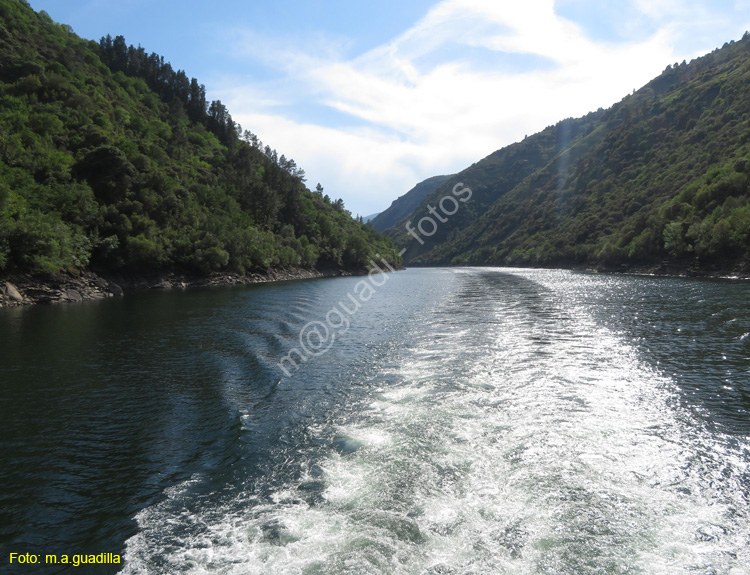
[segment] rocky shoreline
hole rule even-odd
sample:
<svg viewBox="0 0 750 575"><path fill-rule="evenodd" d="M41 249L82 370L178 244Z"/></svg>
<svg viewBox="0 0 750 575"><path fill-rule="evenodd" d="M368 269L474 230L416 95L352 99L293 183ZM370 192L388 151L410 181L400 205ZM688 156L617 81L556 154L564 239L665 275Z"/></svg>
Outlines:
<svg viewBox="0 0 750 575"><path fill-rule="evenodd" d="M681 262L667 261L649 264L622 264L618 266L604 266L575 268L604 273L613 273L637 275L672 277L682 277L728 279L750 279L750 266L748 262L718 263L711 265L702 265L696 260L686 260Z"/></svg>
<svg viewBox="0 0 750 575"><path fill-rule="evenodd" d="M0 308L45 303L75 303L112 297L120 297L126 294L153 289L182 289L203 286L241 285L314 278L356 275L355 272L337 269L317 270L298 268L283 268L242 275L237 273L217 273L201 276L176 273L156 274L125 274L104 276L88 271L40 276L20 274L0 278ZM664 262L660 264L609 266L572 266L559 268L602 273L626 274L671 277L690 277L750 279L747 264L732 266L717 266L713 269L691 265L680 265L673 262Z"/></svg>
<svg viewBox="0 0 750 575"><path fill-rule="evenodd" d="M435 264L411 263L408 267L417 268L444 267L495 268L547 269L571 270L595 273L650 276L663 277L679 277L750 280L750 262L740 262L733 264L706 266L701 266L694 262L683 263L668 261L658 263L642 264L600 265L592 264L576 264L540 266L526 265L502 265L484 264L480 265L444 264Z"/></svg>
<svg viewBox="0 0 750 575"><path fill-rule="evenodd" d="M16 306L46 303L75 303L112 297L120 297L125 294L152 289L181 289L200 286L243 285L290 280L353 275L351 271L339 270L314 270L299 268L271 269L265 272L244 274L232 273L216 273L203 276L194 276L176 273L139 275L133 274L110 275L104 276L88 271L40 276L20 274L0 278L0 307Z"/></svg>

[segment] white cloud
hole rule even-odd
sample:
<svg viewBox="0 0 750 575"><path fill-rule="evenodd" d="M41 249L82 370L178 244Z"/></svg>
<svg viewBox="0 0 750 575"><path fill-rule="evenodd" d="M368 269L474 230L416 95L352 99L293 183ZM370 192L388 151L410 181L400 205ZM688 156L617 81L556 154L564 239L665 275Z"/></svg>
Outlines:
<svg viewBox="0 0 750 575"><path fill-rule="evenodd" d="M669 16L684 14L690 10L690 5L686 4L683 0L635 0L635 5L639 11L648 16L654 18L663 18Z"/></svg>
<svg viewBox="0 0 750 575"><path fill-rule="evenodd" d="M524 2L497 2L490 0L447 0L436 5L425 17L391 41L353 59L343 59L339 49L269 49L260 50L264 40L254 35L243 34L240 50L280 70L284 79L245 90L241 82L226 85L221 95L238 121L306 169L311 187L320 180L333 197L343 197L348 208L361 215L381 210L419 181L434 174L456 172L496 150L560 120L611 105L658 74L668 63L683 59L674 51L675 31L667 25L647 38L629 43L593 42L578 25L556 15L553 0L528 0ZM439 52L447 46L472 49L509 58L532 56L544 64L517 71L480 65L467 57L447 57L425 69L419 59ZM303 122L293 119L294 106L313 102L349 115L353 119L348 127L334 126L312 117ZM658 20L685 8L679 0L635 1L644 16Z"/></svg>

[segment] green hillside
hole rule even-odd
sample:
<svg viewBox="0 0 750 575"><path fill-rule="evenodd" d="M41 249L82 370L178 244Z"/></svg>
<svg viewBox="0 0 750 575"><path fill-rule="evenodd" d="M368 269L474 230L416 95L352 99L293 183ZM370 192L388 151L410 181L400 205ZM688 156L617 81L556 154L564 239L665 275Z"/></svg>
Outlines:
<svg viewBox="0 0 750 575"><path fill-rule="evenodd" d="M419 207L423 200L438 187L451 178L450 174L431 177L419 183L406 193L392 202L391 206L379 214L371 220L372 226L377 230L382 232L403 220Z"/></svg>
<svg viewBox="0 0 750 575"><path fill-rule="evenodd" d="M200 273L221 270L244 272L284 266L361 268L378 252L394 263L400 261L391 242L352 218L341 202L305 188L303 171L291 160L262 144L255 135L241 130L221 102L206 102L205 88L182 71L175 71L161 56L127 45L122 37L95 42L80 39L68 27L54 23L44 12L35 13L24 0L0 0L0 273L47 272L88 268L97 271L133 271L176 270Z"/></svg>
<svg viewBox="0 0 750 575"><path fill-rule="evenodd" d="M748 270L750 253L750 36L739 40L696 60L668 67L659 77L608 110L600 110L579 119L569 119L496 152L450 179L427 197L416 211L386 232L405 248L407 262L423 264L479 264L557 266L586 265L624 266L670 262L680 265ZM459 182L473 190L472 198L420 243L405 232L406 220L415 225Z"/></svg>

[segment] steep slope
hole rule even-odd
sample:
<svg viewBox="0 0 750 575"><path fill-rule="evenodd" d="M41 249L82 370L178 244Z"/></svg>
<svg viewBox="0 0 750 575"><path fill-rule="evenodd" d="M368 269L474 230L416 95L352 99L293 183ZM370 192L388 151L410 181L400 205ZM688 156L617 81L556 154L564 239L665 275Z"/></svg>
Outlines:
<svg viewBox="0 0 750 575"><path fill-rule="evenodd" d="M750 147L750 37L746 36L694 61L668 67L662 75L609 109L575 120L567 120L493 154L471 166L434 191L408 219L415 226L459 181L475 192L455 215L439 222L433 235L416 239L405 232L405 221L387 231L407 250L405 258L413 263L529 265L640 265L669 261L682 265L745 269L750 258Z"/></svg>
<svg viewBox="0 0 750 575"><path fill-rule="evenodd" d="M398 223L408 216L417 209L422 202L427 196L451 177L447 174L442 176L434 176L419 183L406 193L392 202L391 206L379 214L372 221L372 225L377 231L382 232Z"/></svg>
<svg viewBox="0 0 750 575"><path fill-rule="evenodd" d="M577 120L566 120L535 135L497 151L458 174L452 176L424 199L417 210L405 217L396 225L388 229L386 233L407 249L406 258L413 261L430 251L437 245L452 241L460 231L469 227L480 219L494 204L498 199L544 167L554 162L559 155L573 146L580 155L580 148L589 149L600 134L592 134L593 127L602 114L600 110ZM433 213L439 206L443 198L452 197L463 188L471 190L469 201L459 202L457 207L446 204L446 210L450 214ZM420 223L424 223L423 232L407 232L407 228L419 227ZM438 224L433 227L430 221Z"/></svg>
<svg viewBox="0 0 750 575"><path fill-rule="evenodd" d="M392 244L369 227L354 221L341 202L306 189L302 170L249 132L243 132L220 101L207 103L204 86L168 65L161 56L127 45L122 37L102 39L100 43L79 39L68 27L55 24L44 12L36 13L22 0L0 0L0 273L34 273L89 269L101 272L187 271L199 274L222 270L245 272L290 266L361 269L377 252L396 263L399 259Z"/></svg>

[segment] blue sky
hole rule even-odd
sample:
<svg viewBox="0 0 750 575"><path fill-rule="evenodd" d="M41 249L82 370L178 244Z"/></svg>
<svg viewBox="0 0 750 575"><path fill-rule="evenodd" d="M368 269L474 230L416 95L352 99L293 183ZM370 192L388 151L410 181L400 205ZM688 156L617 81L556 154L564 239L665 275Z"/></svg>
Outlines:
<svg viewBox="0 0 750 575"><path fill-rule="evenodd" d="M379 0L250 1L98 0L29 0L35 10L46 10L56 21L71 25L79 36L93 39L121 33L127 41L159 54L206 85L209 99L221 99L238 122L306 170L309 188L320 182L332 197L342 197L351 212L365 215L380 211L422 179L438 174L454 173L498 149L561 120L613 104L660 73L668 64L697 57L741 36L750 26L750 0L617 0L605 3L588 0L457 0L433 1Z"/></svg>

